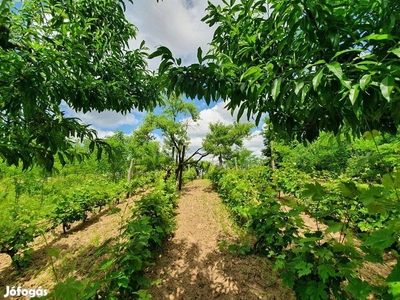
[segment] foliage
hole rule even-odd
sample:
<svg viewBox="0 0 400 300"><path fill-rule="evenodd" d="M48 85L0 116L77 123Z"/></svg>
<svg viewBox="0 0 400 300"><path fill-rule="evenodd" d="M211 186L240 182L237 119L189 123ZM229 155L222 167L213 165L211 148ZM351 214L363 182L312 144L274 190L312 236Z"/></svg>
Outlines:
<svg viewBox="0 0 400 300"><path fill-rule="evenodd" d="M232 125L226 125L220 122L215 123L210 123L209 126L211 132L207 134L202 144L204 150L216 157L218 157L220 167L224 166L223 165L223 160L227 160L232 158L234 149L233 150L233 146L242 147L244 138L248 138L250 135L250 131L255 125L248 123L235 123Z"/></svg>
<svg viewBox="0 0 400 300"><path fill-rule="evenodd" d="M110 173L113 181L118 181L122 176L125 177L126 172L128 168L128 153L127 140L124 136L123 132L119 131L113 135L105 138L104 140L111 148L110 154L107 159L103 158L98 161L98 168L101 173ZM97 153L100 159L101 153L101 149L98 149Z"/></svg>
<svg viewBox="0 0 400 300"><path fill-rule="evenodd" d="M205 55L198 49L198 62L188 66L180 66L180 59L176 59L167 47L159 47L150 57L161 56L159 71L165 78L165 83L170 91L184 92L191 97L203 98L208 102L222 98L226 100L229 109L238 109L238 119L247 110L248 119L255 113L257 124L264 112L268 113L274 131L288 140L292 138L313 140L322 131L360 135L371 129L394 133L399 122L399 86L400 26L399 21L400 5L397 0L379 1L338 1L308 2L297 0L254 0L232 1L224 0L222 6L209 2L208 13L203 19L210 27L216 25L210 52Z"/></svg>
<svg viewBox="0 0 400 300"><path fill-rule="evenodd" d="M128 50L128 41L136 36L136 28L128 22L124 14L125 3L119 0L93 1L65 1L61 2L32 0L19 2L17 6L12 0L2 0L0 7L0 113L0 157L9 164L17 165L22 161L24 169L36 164L44 166L48 170L52 169L55 159L59 159L63 165L78 155L73 151L73 140L90 139L91 151L97 145L101 149L105 145L96 137L96 132L76 119L65 116L63 108L67 106L77 111L87 112L93 110L101 112L109 109L127 114L133 107L141 110L154 108L158 102L158 88L153 75L147 70L146 49L143 42L138 50Z"/></svg>
<svg viewBox="0 0 400 300"><path fill-rule="evenodd" d="M174 180L164 181L160 179L156 184L155 189L137 201L131 217L121 229L121 234L115 238L107 240L99 250L105 258L98 269L85 280L78 280L74 278L68 278L64 281L56 284L53 291L45 299L134 299L152 299L145 289L152 283L144 276L144 269L151 264L163 241L171 235L175 227L175 209L177 205L177 194ZM57 250L53 256L58 257ZM104 249L108 249L106 253Z"/></svg>
<svg viewBox="0 0 400 300"><path fill-rule="evenodd" d="M163 240L167 238L171 234L175 227L175 210L177 196L175 192L175 184L173 180L166 183L160 182L158 186L149 194L145 195L137 202L131 219L124 228L124 231L112 251L112 259L103 263L104 269L110 269L105 279L108 284L107 288L100 292L110 299L132 299L132 297L138 297L138 292L143 288L148 287L151 283L148 279L144 277L144 269L154 257L154 251L160 247Z"/></svg>
<svg viewBox="0 0 400 300"><path fill-rule="evenodd" d="M197 174L196 169L192 167L188 170L184 171L183 176L183 182L186 183L187 183L196 179L197 178Z"/></svg>
<svg viewBox="0 0 400 300"><path fill-rule="evenodd" d="M254 251L263 255L274 256L281 254L284 249L287 249L298 235L298 228L301 224L301 220L298 216L299 210L292 210L289 214L281 209L281 206L274 197L275 192L271 190L260 193L259 198L260 203L250 209L249 213L250 217L247 227L252 231L258 239L254 245ZM294 218L295 215L297 219Z"/></svg>
<svg viewBox="0 0 400 300"><path fill-rule="evenodd" d="M20 269L27 267L31 260L30 255L31 249L27 248L29 243L33 242L35 236L38 234L39 230L35 216L30 214L29 211L20 206L16 206L14 211L9 215L4 217L0 229L0 253L6 253L11 257L13 265Z"/></svg>
<svg viewBox="0 0 400 300"><path fill-rule="evenodd" d="M193 161L189 161L196 155L199 154L200 158L195 162L198 162L208 154L199 153L200 148L195 151L190 157L186 158L186 153L189 144L190 138L188 134L189 123L198 121L199 116L197 108L193 103L185 102L182 96L174 94L164 100L164 107L160 115L149 114L144 121L145 127L151 130L156 129L160 129L164 136L164 142L172 162L175 162L175 179L178 180L178 189L180 190L182 186L182 179L184 167L193 163ZM178 118L184 118L182 119L178 120Z"/></svg>
<svg viewBox="0 0 400 300"><path fill-rule="evenodd" d="M392 300L390 293L396 295L395 284L379 285L360 279L358 273L365 261L382 262L383 249L392 249L399 237L399 231L396 212L389 210L394 208L397 201L396 194L374 186L357 186L351 182L336 183L325 188L319 183L310 184L311 178L303 179L303 190L296 202L290 198L277 199L273 188L270 172L255 168L239 173L229 170L214 170L211 177L225 203L230 207L235 220L244 225L256 236L257 240L253 247L255 252L275 258L275 269L280 272L283 282L294 289L298 299L329 299L333 296L338 299L366 299L373 293ZM381 226L377 226L377 222L371 221L370 234L357 236L353 229L352 224L362 221L367 222L367 215L373 218L378 216L377 211L386 218L380 219ZM300 217L301 212L310 212L315 221L317 229L309 229ZM395 187L400 177L397 173L385 177L385 188ZM387 282L398 282L399 278L395 267ZM247 212L245 221L237 217L238 212ZM362 241L360 249L356 247L354 241L356 237ZM332 238L333 232L339 236ZM236 194L239 186L240 193ZM334 202L332 196L337 198ZM232 246L235 250L238 246Z"/></svg>

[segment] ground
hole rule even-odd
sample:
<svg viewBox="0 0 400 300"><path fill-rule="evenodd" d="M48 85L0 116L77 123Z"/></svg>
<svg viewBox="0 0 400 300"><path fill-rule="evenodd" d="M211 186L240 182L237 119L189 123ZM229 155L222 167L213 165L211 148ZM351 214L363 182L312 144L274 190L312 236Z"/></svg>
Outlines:
<svg viewBox="0 0 400 300"><path fill-rule="evenodd" d="M150 292L154 299L265 299L295 299L291 289L284 288L273 271L273 263L267 259L254 256L241 256L227 251L226 245L239 240L240 230L235 229L223 204L217 193L213 191L209 180L197 180L184 186L180 196L177 220L177 229L173 238L166 242L154 266L146 270L148 277L159 283L152 286ZM120 226L130 215L131 208L138 196L116 206L119 210L114 207L91 216L87 222L74 224L67 234L62 234L62 227L56 228L55 233L49 232L43 237L35 239L32 266L21 274L13 270L8 255L0 254L0 294L5 291L5 286L21 286L25 288L34 288L41 287L51 290L56 281L55 274L60 281L71 276L81 279L98 267L102 259L96 255L96 251L107 239L118 235ZM55 272L52 271L51 262L48 249L57 249L61 252L58 258L53 257Z"/></svg>
<svg viewBox="0 0 400 300"><path fill-rule="evenodd" d="M150 291L154 299L294 299L293 293L289 289L283 288L279 280L272 270L273 265L269 260L254 256L241 256L229 252L225 249L224 244L233 242L239 238L226 210L216 192L212 190L210 182L206 180L197 180L184 187L179 202L177 221L178 226L173 239L167 242L154 267L147 269L147 275L153 280L160 280L159 284L152 287Z"/></svg>

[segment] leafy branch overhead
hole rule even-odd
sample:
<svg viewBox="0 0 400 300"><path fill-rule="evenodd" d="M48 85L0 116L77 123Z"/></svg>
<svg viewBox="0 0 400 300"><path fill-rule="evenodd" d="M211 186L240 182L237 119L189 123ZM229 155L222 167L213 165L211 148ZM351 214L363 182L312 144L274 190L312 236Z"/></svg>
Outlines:
<svg viewBox="0 0 400 300"><path fill-rule="evenodd" d="M66 117L59 106L63 104L83 113L93 110L101 112L108 109L127 114L133 107L141 110L150 109L156 106L159 100L159 92L155 78L147 68L146 60L147 55L144 43L136 50L128 50L128 41L136 36L137 29L126 20L124 13L125 3L119 0L93 1L69 1L55 2L50 0L40 1L34 0L24 1L16 7L12 0L1 0L0 7L0 156L10 164L17 164L22 160L25 169L35 163L43 165L48 169L52 168L55 154L66 156L71 146L70 138L75 137L80 139L89 138L96 144L96 133L78 120Z"/></svg>
<svg viewBox="0 0 400 300"><path fill-rule="evenodd" d="M198 63L187 66L180 66L179 62L166 47L161 47L150 56L162 56L159 73L165 77L168 90L183 92L192 97L204 98L208 103L221 97L228 102L228 108L238 111L239 118L247 111L248 118L255 114L257 123L266 111L274 128L282 137L314 140L320 131L340 132L344 128L350 129L353 134L359 135L371 129L394 133L400 121L400 78L400 4L397 0L379 1L339 1L327 0L318 2L295 0L257 0L230 1L224 0L222 6L209 3L208 13L203 19L209 26L216 26L209 53L204 56L199 48Z"/></svg>

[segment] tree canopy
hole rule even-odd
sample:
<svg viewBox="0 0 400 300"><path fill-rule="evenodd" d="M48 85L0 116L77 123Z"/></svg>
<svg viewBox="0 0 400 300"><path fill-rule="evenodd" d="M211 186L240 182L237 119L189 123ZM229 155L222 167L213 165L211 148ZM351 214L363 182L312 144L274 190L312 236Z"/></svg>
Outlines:
<svg viewBox="0 0 400 300"><path fill-rule="evenodd" d="M346 128L345 133L358 135L373 129L394 133L400 121L400 59L400 2L396 0L350 1L325 0L321 1L281 0L223 0L223 6L209 3L208 13L202 20L211 26L216 26L209 53L205 55L198 49L198 63L187 66L180 66L180 59L175 59L169 49L160 46L150 57L161 56L160 73L167 78L165 82L169 90L184 92L191 97L204 97L208 103L221 97L228 102L228 109L238 109L239 119L246 110L249 118L255 114L257 124L263 113L267 112L275 131L289 139L294 137L301 140L313 140L321 130L337 133Z"/></svg>
<svg viewBox="0 0 400 300"><path fill-rule="evenodd" d="M207 134L202 144L204 150L218 158L220 167L224 166L223 165L223 160L229 159L233 156L234 152L233 146L242 147L243 145L243 140L248 137L249 137L251 133L251 129L255 125L248 123L235 123L232 125L226 125L220 122L215 123L210 123L209 125L211 132Z"/></svg>
<svg viewBox="0 0 400 300"><path fill-rule="evenodd" d="M157 105L159 93L155 79L148 70L146 60L147 54L143 42L138 50L128 50L128 41L135 37L137 29L127 21L124 14L125 4L122 0L71 1L35 0L23 1L17 4L10 0L0 0L0 156L9 164L17 164L22 161L24 169L34 164L40 164L51 170L56 154L62 162L74 159L71 138L83 139L88 137L92 142L91 149L100 144L95 132L75 118L67 118L60 107L62 102L77 111L87 112L94 110L101 112L108 109L123 113L127 113L134 108L141 110L150 109Z"/></svg>

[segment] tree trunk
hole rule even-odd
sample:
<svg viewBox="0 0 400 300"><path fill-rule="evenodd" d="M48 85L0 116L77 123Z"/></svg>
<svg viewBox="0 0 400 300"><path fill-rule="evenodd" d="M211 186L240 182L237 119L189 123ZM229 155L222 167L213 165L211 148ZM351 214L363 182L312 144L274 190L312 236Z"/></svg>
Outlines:
<svg viewBox="0 0 400 300"><path fill-rule="evenodd" d="M183 166L185 154L185 146L183 146L182 155L180 158L179 165L179 175L178 190L180 191L182 188L182 180L183 172L184 164Z"/></svg>
<svg viewBox="0 0 400 300"><path fill-rule="evenodd" d="M223 168L223 163L222 156L220 153L219 158L219 167L222 168Z"/></svg>
<svg viewBox="0 0 400 300"><path fill-rule="evenodd" d="M235 166L235 170L238 171L237 159L238 158L234 157Z"/></svg>
<svg viewBox="0 0 400 300"><path fill-rule="evenodd" d="M271 167L272 171L275 170L275 166L274 153L274 141L272 140L270 141L271 155Z"/></svg>

